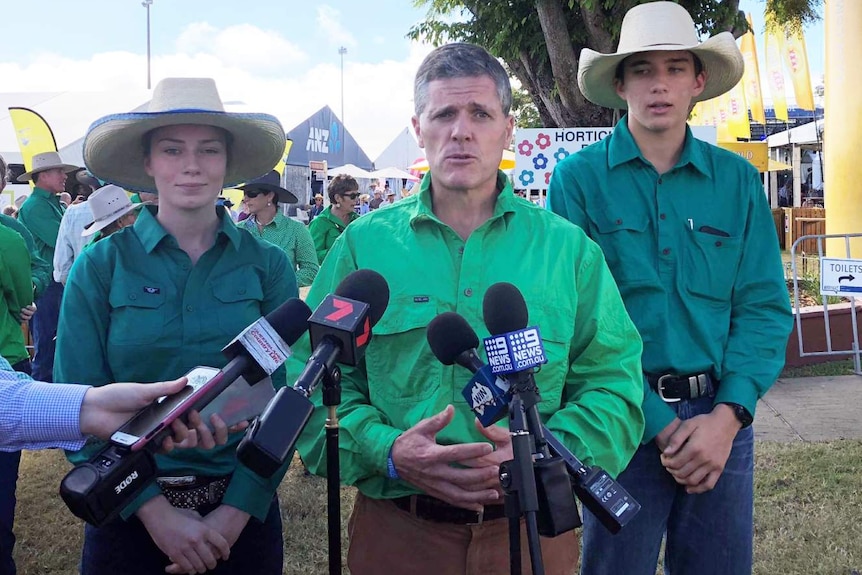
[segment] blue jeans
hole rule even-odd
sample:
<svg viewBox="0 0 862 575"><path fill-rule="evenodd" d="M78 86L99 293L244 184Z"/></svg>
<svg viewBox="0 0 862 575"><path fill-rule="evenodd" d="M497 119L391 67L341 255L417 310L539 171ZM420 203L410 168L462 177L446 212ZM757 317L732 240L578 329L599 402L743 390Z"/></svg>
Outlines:
<svg viewBox="0 0 862 575"><path fill-rule="evenodd" d="M667 575L744 575L752 572L753 520L753 430L749 426L737 434L724 471L714 489L703 494L689 495L662 466L659 451L654 442L641 446L628 466L618 477L619 481L643 507L636 517L616 535L612 535L585 509L581 575L655 575L662 538L666 536L664 567ZM670 404L682 420L712 411L712 396Z"/></svg>
<svg viewBox="0 0 862 575"><path fill-rule="evenodd" d="M13 532L13 528L16 500L16 486L21 452L0 452L0 575L16 575L16 567L12 557L13 548L16 540Z"/></svg>
<svg viewBox="0 0 862 575"><path fill-rule="evenodd" d="M53 370L58 322L63 291L63 285L57 282L52 281L36 301L37 310L30 321L30 328L33 338L35 350L35 354L32 364L32 375L35 380L45 382L53 382Z"/></svg>
<svg viewBox="0 0 862 575"><path fill-rule="evenodd" d="M144 526L136 517L126 521L116 520L99 529L89 524L85 525L85 538L81 562L81 575L163 575L165 568L172 563L155 544ZM208 575L281 575L283 570L283 548L282 525L278 501L275 497L263 523L252 517L231 549L228 561L219 561L215 570L207 571Z"/></svg>

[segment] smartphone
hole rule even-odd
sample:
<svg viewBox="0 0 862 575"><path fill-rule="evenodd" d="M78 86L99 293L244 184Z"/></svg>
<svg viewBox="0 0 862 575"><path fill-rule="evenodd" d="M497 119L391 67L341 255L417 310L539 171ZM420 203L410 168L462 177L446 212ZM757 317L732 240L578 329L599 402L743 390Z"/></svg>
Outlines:
<svg viewBox="0 0 862 575"><path fill-rule="evenodd" d="M217 413L228 427L253 418L262 412L276 394L269 376L250 386L244 377L240 377L201 410L201 418L213 432L210 422L210 416Z"/></svg>
<svg viewBox="0 0 862 575"><path fill-rule="evenodd" d="M111 436L111 443L137 451L153 441L157 446L168 432L172 422L193 409L200 410L220 392L218 388L222 378L218 368L198 366L187 372L188 385L176 394L163 397L137 413Z"/></svg>

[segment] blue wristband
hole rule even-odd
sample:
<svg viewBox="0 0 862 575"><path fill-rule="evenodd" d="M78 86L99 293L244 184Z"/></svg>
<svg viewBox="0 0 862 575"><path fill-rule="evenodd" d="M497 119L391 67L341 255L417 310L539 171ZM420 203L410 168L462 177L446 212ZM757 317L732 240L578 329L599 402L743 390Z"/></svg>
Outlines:
<svg viewBox="0 0 862 575"><path fill-rule="evenodd" d="M387 460L387 478L392 479L399 480L400 478L398 474L392 457L392 453L391 448Z"/></svg>

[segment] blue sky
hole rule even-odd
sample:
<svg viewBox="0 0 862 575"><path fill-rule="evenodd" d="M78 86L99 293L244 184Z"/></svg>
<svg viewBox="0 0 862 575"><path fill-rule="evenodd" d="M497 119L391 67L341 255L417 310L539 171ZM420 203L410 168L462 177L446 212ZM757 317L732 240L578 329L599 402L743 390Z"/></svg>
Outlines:
<svg viewBox="0 0 862 575"><path fill-rule="evenodd" d="M251 109L276 114L288 130L327 103L341 116L341 76L338 46L345 46L348 51L344 58L344 116L346 126L372 159L408 124L412 111L412 77L429 47L411 43L404 37L410 26L424 18L424 9L414 8L412 0L326 0L317 3L276 0L153 0L151 11L153 85L165 76L214 76L224 100L241 100ZM2 92L116 90L146 92L146 10L139 0L24 0L3 2L3 48L0 52L0 77L4 78ZM823 72L823 21L805 30L813 82L818 84ZM741 0L741 9L753 13L760 55L763 59L762 14L765 0ZM101 110L100 114L125 110Z"/></svg>

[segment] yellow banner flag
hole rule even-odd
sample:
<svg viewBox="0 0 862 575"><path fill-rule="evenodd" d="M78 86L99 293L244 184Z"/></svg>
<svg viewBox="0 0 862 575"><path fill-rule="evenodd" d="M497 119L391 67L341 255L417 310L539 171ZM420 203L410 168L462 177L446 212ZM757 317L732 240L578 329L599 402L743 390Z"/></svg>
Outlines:
<svg viewBox="0 0 862 575"><path fill-rule="evenodd" d="M766 124L760 80L759 67L756 51L756 43L752 28L751 15L746 16L750 30L741 38L741 50L745 65L743 79L742 79L747 104L751 113L752 120L761 124Z"/></svg>
<svg viewBox="0 0 862 575"><path fill-rule="evenodd" d="M706 125L704 122L704 102L699 102L695 104L690 113L688 122L690 125L701 126Z"/></svg>
<svg viewBox="0 0 862 575"><path fill-rule="evenodd" d="M53 133L45 120L36 112L27 108L15 107L10 107L9 111L25 167L27 172L32 169L32 159L34 155L45 152L57 151L56 143Z"/></svg>
<svg viewBox="0 0 862 575"><path fill-rule="evenodd" d="M717 142L737 141L731 132L730 121L730 111L731 105L729 93L726 93L714 99L717 112Z"/></svg>
<svg viewBox="0 0 862 575"><path fill-rule="evenodd" d="M287 159L293 143L291 139L286 140L285 150L280 160L273 169L274 169L281 175L283 175L285 168Z"/></svg>
<svg viewBox="0 0 862 575"><path fill-rule="evenodd" d="M742 80L727 94L728 104L728 125L732 141L739 138L746 139L751 139L751 134L750 125L747 105L746 107L745 93Z"/></svg>
<svg viewBox="0 0 862 575"><path fill-rule="evenodd" d="M797 107L806 110L814 111L815 107L812 90L805 43L801 28L794 31L786 29L783 34L777 34L780 48L784 62L790 74L795 96Z"/></svg>
<svg viewBox="0 0 862 575"><path fill-rule="evenodd" d="M767 74L769 80L770 92L772 99L776 119L788 122L787 103L785 88L785 84L781 58L779 41L776 35L776 31L774 25L767 24L765 42Z"/></svg>

